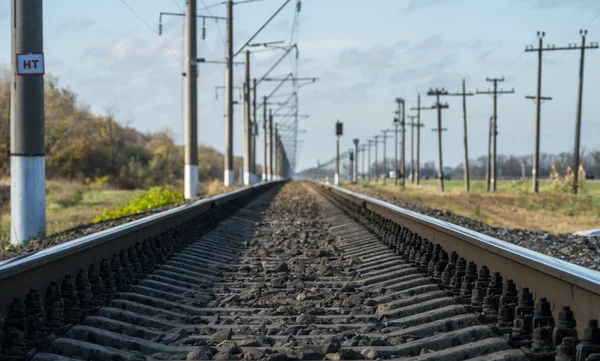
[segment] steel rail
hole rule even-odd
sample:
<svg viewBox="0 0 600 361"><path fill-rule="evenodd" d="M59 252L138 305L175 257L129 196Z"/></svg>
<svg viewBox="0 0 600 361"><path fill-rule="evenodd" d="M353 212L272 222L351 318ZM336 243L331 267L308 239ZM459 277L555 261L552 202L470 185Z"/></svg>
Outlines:
<svg viewBox="0 0 600 361"><path fill-rule="evenodd" d="M405 227L435 244L439 243L447 252L455 251L461 256L476 262L478 266L485 265L492 271L499 272L506 279L513 279L519 287L529 287L538 297L546 297L554 303L553 314L556 320L562 305L570 305L575 314L578 329L583 330L588 320L598 318L600 314L600 272L570 263L463 227L396 206L340 187L315 181L320 187L370 210Z"/></svg>
<svg viewBox="0 0 600 361"><path fill-rule="evenodd" d="M186 221L248 195L262 192L283 181L261 183L204 199L155 214L60 244L43 249L37 252L13 258L0 263L0 315L5 314L11 301L15 297L24 297L27 291L40 285L45 289L46 285L61 278L68 274L74 278L79 269L87 269L90 264L96 263L137 243L161 233L172 227L182 224Z"/></svg>

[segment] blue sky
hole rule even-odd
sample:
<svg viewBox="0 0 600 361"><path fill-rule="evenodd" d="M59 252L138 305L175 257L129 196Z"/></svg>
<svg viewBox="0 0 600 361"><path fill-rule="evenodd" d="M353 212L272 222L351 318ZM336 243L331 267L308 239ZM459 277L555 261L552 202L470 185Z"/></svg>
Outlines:
<svg viewBox="0 0 600 361"><path fill-rule="evenodd" d="M451 91L458 91L463 77L467 82L467 90L489 89L486 77L505 77L504 89L515 88L515 94L500 96L498 104L498 152L508 154L530 154L533 150L535 105L524 96L535 94L537 56L523 51L525 46L536 42L536 30L546 31L545 43L560 46L579 41L579 28L588 29L588 41L600 41L600 0L371 0L304 0L300 16L299 37L300 60L299 75L320 77L320 82L300 89L300 110L311 117L301 122L303 146L299 153L299 169L334 157L334 123L337 118L346 123L342 149L350 148L354 137L364 140L392 126L395 97L404 97L410 106L416 105L416 92L421 92L423 105L433 105L433 98L424 95L430 87L443 87ZM182 70L183 18L166 18L163 37L155 33L160 11L181 12L183 0L113 0L99 1L55 0L44 2L44 18L46 71L74 90L82 103L89 104L94 113L113 106L120 121L144 131L153 131L169 127L179 142L182 138ZM579 52L569 51L544 53L543 94L555 99L542 105L542 152L571 151L573 147ZM224 100L222 90L215 100L215 87L224 84L224 69L218 65L201 65L199 81L199 141L223 151L224 137ZM598 149L600 129L600 91L596 85L600 80L600 49L586 52L582 144L586 149ZM492 98L484 94L468 98L470 156L483 155L487 149L487 123L492 110ZM283 0L264 1L235 6L235 43L237 48L282 4ZM456 164L462 161L462 105L459 97L447 97L450 108L443 115L445 163ZM199 40L199 56L209 59L224 59L225 25L208 21L206 41ZM264 31L257 41L273 41L288 38L294 9L291 5ZM421 120L427 125L422 134L422 161L435 160L437 155L436 135L429 129L436 125L435 112L424 112ZM1 1L0 9L0 64L9 64L9 1ZM263 52L252 56L253 74L261 75L279 55ZM236 108L234 142L236 155L242 152L242 124L240 108ZM290 62L283 62L274 75L283 75L290 71ZM225 6L209 7L211 15L225 15ZM215 4L216 0L198 0L199 7ZM241 66L236 72L236 86L241 82L243 70ZM259 97L270 91L270 83L259 89ZM209 13L200 7L199 13Z"/></svg>

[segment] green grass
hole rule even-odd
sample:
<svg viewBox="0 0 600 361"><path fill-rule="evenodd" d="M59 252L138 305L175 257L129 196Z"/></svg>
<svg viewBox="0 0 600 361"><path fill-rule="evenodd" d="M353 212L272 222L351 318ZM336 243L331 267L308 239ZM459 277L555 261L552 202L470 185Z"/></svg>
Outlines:
<svg viewBox="0 0 600 361"><path fill-rule="evenodd" d="M102 213L94 219L94 222L99 222L116 219L127 216L142 213L152 209L183 201L184 199L183 192L171 190L169 187L152 187L142 194L131 198L125 205L111 209L105 209Z"/></svg>

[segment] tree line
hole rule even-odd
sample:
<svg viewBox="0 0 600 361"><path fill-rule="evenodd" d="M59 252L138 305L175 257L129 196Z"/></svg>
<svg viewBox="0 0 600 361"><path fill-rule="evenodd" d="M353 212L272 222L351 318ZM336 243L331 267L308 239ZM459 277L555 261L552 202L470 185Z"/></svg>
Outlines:
<svg viewBox="0 0 600 361"><path fill-rule="evenodd" d="M75 93L67 87L61 86L57 78L46 74L45 79L45 138L46 172L47 178L63 178L85 182L102 178L121 188L146 188L151 186L178 183L183 177L184 152L182 146L175 143L172 132L168 129L149 133L143 133L118 121L113 109L108 108L101 114L93 114L88 105L79 102ZM9 176L10 164L10 70L5 68L0 70L0 178ZM199 176L201 180L221 179L224 171L224 161L223 154L210 147L199 145ZM242 165L242 157L235 157L234 162L236 173Z"/></svg>

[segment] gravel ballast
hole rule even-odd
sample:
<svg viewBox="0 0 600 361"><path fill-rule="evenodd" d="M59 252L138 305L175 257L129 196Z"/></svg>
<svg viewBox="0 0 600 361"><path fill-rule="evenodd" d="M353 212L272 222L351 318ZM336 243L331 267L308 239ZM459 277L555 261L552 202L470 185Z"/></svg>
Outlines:
<svg viewBox="0 0 600 361"><path fill-rule="evenodd" d="M373 198L379 199L394 205L460 226L542 253L560 259L595 270L600 270L600 236L578 236L571 234L553 234L548 232L523 229L510 229L493 227L477 220L455 214L451 212L432 208L424 205L419 205L401 198L364 188L347 188Z"/></svg>

